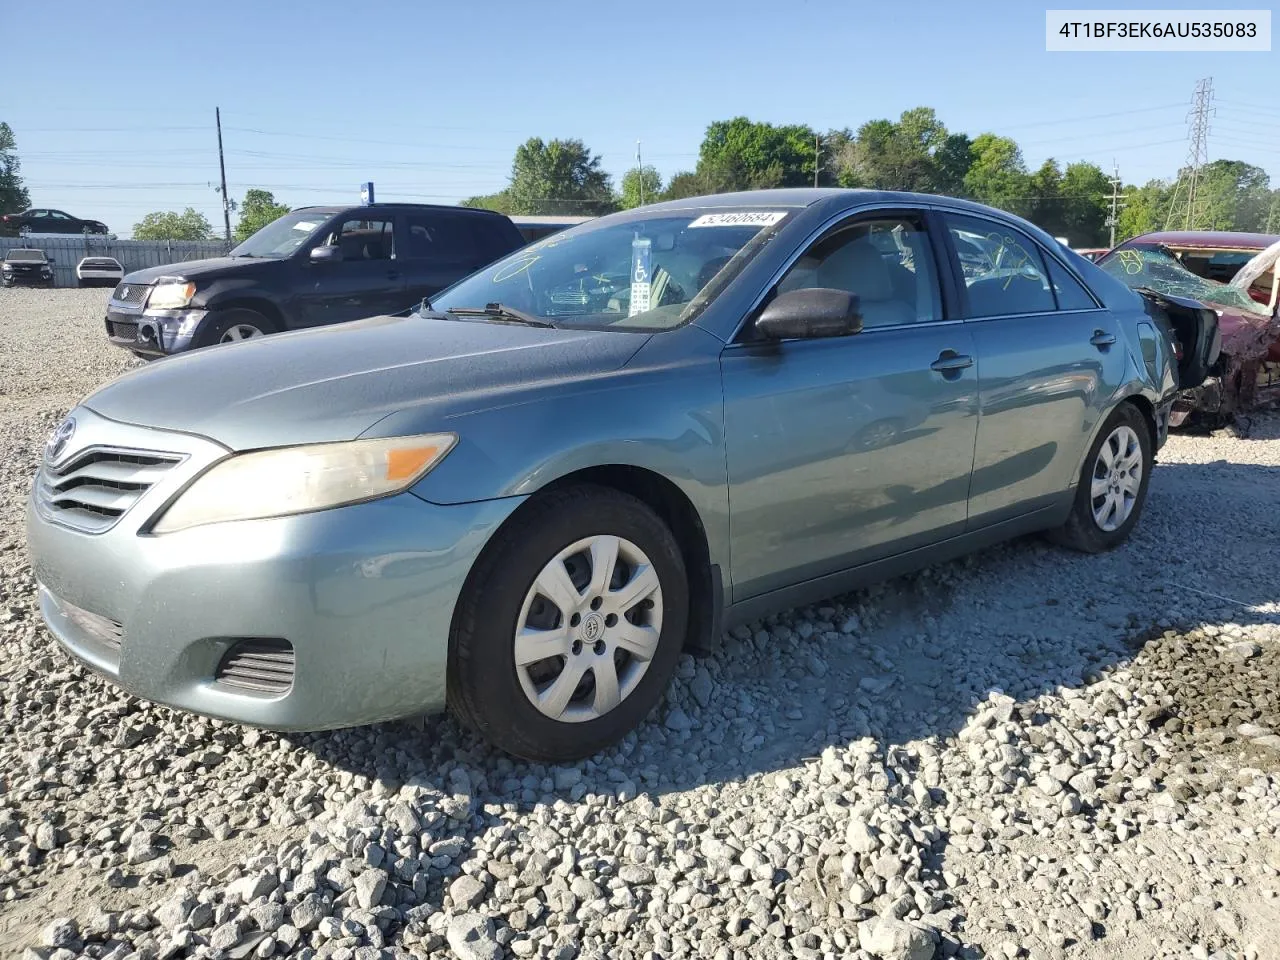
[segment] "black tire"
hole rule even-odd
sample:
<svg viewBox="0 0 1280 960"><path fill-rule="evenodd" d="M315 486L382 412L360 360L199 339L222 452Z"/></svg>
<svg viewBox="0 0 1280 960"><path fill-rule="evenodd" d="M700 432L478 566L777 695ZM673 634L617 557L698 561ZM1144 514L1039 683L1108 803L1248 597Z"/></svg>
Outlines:
<svg viewBox="0 0 1280 960"><path fill-rule="evenodd" d="M275 322L258 311L247 309L218 310L206 317L197 336L196 347L205 347L219 344L228 331L238 326L245 326L255 328L265 335L279 332L279 328Z"/></svg>
<svg viewBox="0 0 1280 960"><path fill-rule="evenodd" d="M447 700L455 715L492 744L513 755L538 762L570 762L588 757L615 743L640 724L659 701L668 686L684 644L688 617L688 580L682 554L669 528L645 503L625 493L601 486L581 485L537 496L512 517L485 549L469 575L453 619L449 649ZM560 551L582 539L603 534L624 537L645 553L657 574L662 595L663 615L657 650L633 691L611 710L594 719L572 722L556 720L543 714L528 700L517 673L513 640L526 593L545 565Z"/></svg>
<svg viewBox="0 0 1280 960"><path fill-rule="evenodd" d="M1126 402L1119 405L1107 419L1091 447L1083 465L1069 517L1065 524L1049 534L1051 540L1061 545L1081 552L1098 553L1113 549L1127 539L1142 513L1154 464L1154 448L1150 425L1142 414L1133 404ZM1091 487L1099 461L1099 452L1120 427L1127 427L1135 433L1141 453L1142 470L1137 491L1128 517L1112 531L1104 530L1095 518Z"/></svg>

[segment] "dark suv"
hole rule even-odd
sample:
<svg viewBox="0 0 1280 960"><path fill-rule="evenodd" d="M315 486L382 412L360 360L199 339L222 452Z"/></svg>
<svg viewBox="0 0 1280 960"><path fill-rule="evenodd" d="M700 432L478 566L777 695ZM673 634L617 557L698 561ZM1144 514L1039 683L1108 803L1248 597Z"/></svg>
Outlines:
<svg viewBox="0 0 1280 960"><path fill-rule="evenodd" d="M509 218L488 210L413 204L380 203L361 206L300 208L272 222L222 257L143 269L126 275L111 296L105 321L110 342L149 358L262 335L400 312L524 244L521 234Z"/></svg>
<svg viewBox="0 0 1280 960"><path fill-rule="evenodd" d="M43 249L29 248L11 248L6 252L0 265L0 286L9 287L19 284L49 286L54 286L53 260L48 259Z"/></svg>

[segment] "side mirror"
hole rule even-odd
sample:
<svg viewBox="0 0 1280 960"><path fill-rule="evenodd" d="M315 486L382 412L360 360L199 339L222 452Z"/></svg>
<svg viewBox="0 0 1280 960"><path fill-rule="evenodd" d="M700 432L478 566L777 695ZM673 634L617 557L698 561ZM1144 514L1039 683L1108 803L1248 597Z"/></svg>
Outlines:
<svg viewBox="0 0 1280 960"><path fill-rule="evenodd" d="M343 258L342 248L336 245L321 245L312 249L310 253L310 260L313 262L328 262L341 261Z"/></svg>
<svg viewBox="0 0 1280 960"><path fill-rule="evenodd" d="M856 296L850 292L831 288L806 288L779 294L761 313L755 322L755 330L768 339L803 339L847 336L861 332L863 324Z"/></svg>

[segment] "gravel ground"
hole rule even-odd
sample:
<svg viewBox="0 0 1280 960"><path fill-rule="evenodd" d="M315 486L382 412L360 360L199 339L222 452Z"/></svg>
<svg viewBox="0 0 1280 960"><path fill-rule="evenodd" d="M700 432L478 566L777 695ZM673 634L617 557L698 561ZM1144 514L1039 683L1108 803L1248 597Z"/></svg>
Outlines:
<svg viewBox="0 0 1280 960"><path fill-rule="evenodd" d="M1079 557L1032 539L735 631L714 658L684 660L668 703L615 751L575 767L546 768L499 757L446 718L320 735L280 736L175 713L122 695L60 654L38 621L22 529L23 503L45 434L82 394L136 363L105 344L100 319L105 291L0 291L0 486L0 953L38 957L412 957L707 958L1278 958L1280 948L1280 418L1258 418L1243 436L1174 437L1161 456L1144 517L1130 545L1104 557Z"/></svg>

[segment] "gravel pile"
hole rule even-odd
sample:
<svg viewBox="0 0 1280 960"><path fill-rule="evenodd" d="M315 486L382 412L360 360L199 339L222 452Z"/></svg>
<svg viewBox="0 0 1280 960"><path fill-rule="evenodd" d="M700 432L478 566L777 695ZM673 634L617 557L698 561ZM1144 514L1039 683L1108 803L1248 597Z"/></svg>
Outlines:
<svg viewBox="0 0 1280 960"><path fill-rule="evenodd" d="M1280 932L1280 418L1257 418L1247 436L1175 437L1163 453L1138 535L1124 549L1099 558L1066 554L1032 539L731 632L715 657L683 660L667 704L616 750L574 767L542 767L496 755L445 717L321 735L283 736L182 715L125 696L62 656L38 622L22 530L23 501L44 435L83 393L134 363L102 342L102 291L1 292L3 399L0 432L0 951L44 958L298 957L367 960L391 957L524 958L879 958L1276 958Z"/></svg>

